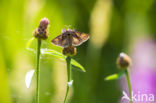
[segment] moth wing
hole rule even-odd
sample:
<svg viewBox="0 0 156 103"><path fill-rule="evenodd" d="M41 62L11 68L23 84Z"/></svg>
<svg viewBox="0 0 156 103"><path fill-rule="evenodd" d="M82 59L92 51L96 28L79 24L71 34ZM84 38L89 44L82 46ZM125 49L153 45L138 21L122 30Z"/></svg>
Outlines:
<svg viewBox="0 0 156 103"><path fill-rule="evenodd" d="M85 33L81 33L77 32L75 34L77 35L73 35L72 38L72 43L74 46L78 46L81 45L81 44L89 39L89 35Z"/></svg>
<svg viewBox="0 0 156 103"><path fill-rule="evenodd" d="M58 36L51 41L53 44L58 46L65 47L68 45L68 42L66 38L63 38L63 35L60 35Z"/></svg>

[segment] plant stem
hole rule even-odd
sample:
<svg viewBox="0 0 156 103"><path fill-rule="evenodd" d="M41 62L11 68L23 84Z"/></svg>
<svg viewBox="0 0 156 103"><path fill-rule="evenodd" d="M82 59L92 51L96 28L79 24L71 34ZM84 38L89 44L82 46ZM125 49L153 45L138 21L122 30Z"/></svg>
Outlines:
<svg viewBox="0 0 156 103"><path fill-rule="evenodd" d="M67 66L67 70L68 82L72 81L71 80L71 57L67 56L66 60ZM67 95L68 97L69 88L70 88L68 84L67 85L66 94L64 99L64 103L66 103Z"/></svg>
<svg viewBox="0 0 156 103"><path fill-rule="evenodd" d="M130 99L130 103L134 103L132 101L132 90L131 86L130 77L128 71L128 69L126 69L125 72L126 77L128 86Z"/></svg>
<svg viewBox="0 0 156 103"><path fill-rule="evenodd" d="M36 89L36 103L39 103L39 89L40 85L39 87L40 81L40 66L39 68L40 64L40 53L41 43L41 39L37 39L37 53L36 58L37 56L36 60L37 58L36 63L36 86L37 84Z"/></svg>

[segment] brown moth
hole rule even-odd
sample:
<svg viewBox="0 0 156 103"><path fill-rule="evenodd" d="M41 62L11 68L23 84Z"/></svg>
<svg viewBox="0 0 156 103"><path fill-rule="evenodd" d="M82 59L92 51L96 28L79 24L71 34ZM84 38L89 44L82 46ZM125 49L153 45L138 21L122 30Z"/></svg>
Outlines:
<svg viewBox="0 0 156 103"><path fill-rule="evenodd" d="M89 35L85 33L81 33L74 30L71 30L67 29L69 30L64 30L63 33L58 36L51 41L53 44L58 46L65 47L77 46L81 45L81 44L89 39Z"/></svg>

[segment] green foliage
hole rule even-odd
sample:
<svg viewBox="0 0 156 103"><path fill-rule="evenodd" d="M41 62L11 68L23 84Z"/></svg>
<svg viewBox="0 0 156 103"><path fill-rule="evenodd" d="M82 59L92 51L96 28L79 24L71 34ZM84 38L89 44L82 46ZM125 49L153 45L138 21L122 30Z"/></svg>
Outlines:
<svg viewBox="0 0 156 103"><path fill-rule="evenodd" d="M52 45L51 40L58 35L61 34L61 29L65 29L66 25L70 25L75 29L82 32L88 33L91 37L90 41L77 48L78 52L74 58L80 62L78 62L73 59L71 60L72 64L78 68L83 71L88 71L85 73L77 72L76 70L72 72L72 78L76 81L73 85L73 93L71 93L71 99L67 102L72 103L117 103L120 97L121 93L119 88L114 88L116 81L112 81L110 86L108 82L104 82L104 76L111 72L116 72L115 66L115 60L119 52L124 51L129 51L128 49L130 48L132 52L136 41L140 40L140 36L145 39L147 38L151 38L155 41L156 33L156 22L155 18L156 18L155 8L154 4L155 4L154 0L124 0L119 0L47 0L0 0L0 10L1 14L0 19L0 45L1 49L0 50L0 82L1 86L0 91L0 103L9 103L13 102L20 103L34 103L35 98L34 95L35 91L34 88L35 84L32 79L32 88L27 89L25 85L24 80L26 72L30 70L35 68L35 61L34 57L36 53L34 49L36 44L35 39L31 39L29 43L25 46L28 40L33 37L32 33L34 29L38 26L41 18L46 17L50 20L49 33L49 38L43 43L42 48L49 48L46 50L42 50L48 53L46 54L42 54L41 61L41 92L40 103L59 103L64 95L61 90L66 86L62 82L66 75L64 69L55 69L58 65L54 64L56 59L52 59L54 57L61 59L65 62L65 56L61 53L56 51L61 51L61 48ZM94 39L99 40L102 39L98 37L93 34L105 35L98 32L92 33L96 28L91 28L91 18L97 20L95 27L100 28L103 32L107 29L107 40L102 42L101 47L97 49L98 46L95 43ZM95 7L101 7L101 2L106 2L104 7L107 7L103 10L101 9L97 9L99 20L96 15L92 15ZM118 73L107 77L106 80L112 80L120 78L120 75ZM104 19L108 22L109 25L104 25L101 29L100 25ZM33 51L33 53L26 51L25 47L29 50ZM107 5L107 3L112 3L112 6ZM109 16L109 20L105 19ZM85 66L85 70L84 68L81 64ZM100 2L98 6L97 2ZM48 52L49 49L52 52ZM50 54L53 57L51 59ZM108 8L110 9L108 13ZM94 36L96 38L91 38Z"/></svg>
<svg viewBox="0 0 156 103"><path fill-rule="evenodd" d="M41 54L46 55L51 55L61 59L65 61L65 60L67 56L63 55L63 54L52 49L41 49ZM73 59L71 59L71 64L76 67L80 69L81 71L85 72L85 68L79 63L77 61ZM26 45L26 49L32 51L36 51L34 49L30 48L30 47L33 42L35 38L34 37L32 38L28 41Z"/></svg>
<svg viewBox="0 0 156 103"><path fill-rule="evenodd" d="M120 79L124 74L124 72L120 72L120 73L113 74L106 77L105 80L107 81Z"/></svg>
<svg viewBox="0 0 156 103"><path fill-rule="evenodd" d="M51 55L61 59L65 61L65 60L67 56L65 56L61 53L51 49L41 49L41 53L44 54ZM71 59L71 64L76 67L80 69L81 71L85 72L85 70L83 66L75 60L73 59Z"/></svg>

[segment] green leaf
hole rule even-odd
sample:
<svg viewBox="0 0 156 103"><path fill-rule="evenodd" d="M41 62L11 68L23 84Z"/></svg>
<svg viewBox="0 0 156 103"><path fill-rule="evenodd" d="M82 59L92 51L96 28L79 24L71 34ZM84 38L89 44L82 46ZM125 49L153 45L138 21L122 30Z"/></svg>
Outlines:
<svg viewBox="0 0 156 103"><path fill-rule="evenodd" d="M30 45L31 45L35 38L34 37L30 39L26 44L26 49L30 49Z"/></svg>
<svg viewBox="0 0 156 103"><path fill-rule="evenodd" d="M41 49L41 54L45 54L54 56L64 60L66 59L66 56L65 56L61 53L51 49ZM71 64L76 67L77 67L84 72L85 72L85 71L84 67L75 60L73 59L71 59Z"/></svg>
<svg viewBox="0 0 156 103"><path fill-rule="evenodd" d="M61 53L51 49L41 49L41 54L45 54L54 56L62 59L66 59L66 56L65 56Z"/></svg>
<svg viewBox="0 0 156 103"><path fill-rule="evenodd" d="M45 54L54 56L59 58L63 60L67 59L66 58L66 56L65 56L61 53L51 49L41 49L41 54ZM76 67L80 68L80 71L81 69L84 73L85 71L84 67L75 60L73 59L71 59L71 64ZM35 52L35 50L31 48L30 47L30 46L34 40L35 38L34 37L32 38L28 41L26 45L26 49L31 51Z"/></svg>
<svg viewBox="0 0 156 103"><path fill-rule="evenodd" d="M124 72L120 72L120 73L113 74L106 77L105 79L106 81L119 79L120 78L123 76Z"/></svg>
<svg viewBox="0 0 156 103"><path fill-rule="evenodd" d="M84 72L86 72L85 68L75 60L73 59L71 59L71 64L79 68Z"/></svg>

